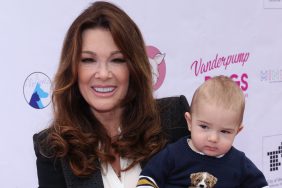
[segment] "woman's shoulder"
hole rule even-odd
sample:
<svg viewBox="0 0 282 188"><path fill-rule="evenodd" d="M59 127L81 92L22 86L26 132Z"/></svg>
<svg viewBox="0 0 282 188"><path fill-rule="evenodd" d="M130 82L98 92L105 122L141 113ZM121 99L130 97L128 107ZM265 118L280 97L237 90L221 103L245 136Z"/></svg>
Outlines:
<svg viewBox="0 0 282 188"><path fill-rule="evenodd" d="M47 129L45 129L41 131L34 134L33 137L33 141L36 143L43 140L47 137L48 133L49 130Z"/></svg>
<svg viewBox="0 0 282 188"><path fill-rule="evenodd" d="M37 158L36 161L37 169L38 181L39 187L62 187L60 188L66 187L65 181L62 168L61 162L62 161L53 157L48 157L48 151L46 154L46 147L42 147L44 142L48 135L48 129L46 129L42 131L33 135L34 150Z"/></svg>
<svg viewBox="0 0 282 188"><path fill-rule="evenodd" d="M47 140L48 142L49 129L45 129L33 135L33 141L34 149L37 159L37 164L42 162L45 163L49 163L56 166L60 166L60 160L55 157L54 152L53 154L48 144Z"/></svg>
<svg viewBox="0 0 282 188"><path fill-rule="evenodd" d="M35 153L37 157L43 157L47 154L43 154L46 153L45 149L42 147L43 143L47 137L48 135L48 129L45 129L39 132L34 134L33 137L33 141Z"/></svg>
<svg viewBox="0 0 282 188"><path fill-rule="evenodd" d="M185 96L183 95L179 95L181 96L176 96L160 98L156 99L157 103L159 109L161 121L161 124L164 130L168 137L169 142L171 143L176 141L180 138L186 136L190 136L190 133L187 127L187 123L184 116L185 112L189 112L190 110L189 104Z"/></svg>

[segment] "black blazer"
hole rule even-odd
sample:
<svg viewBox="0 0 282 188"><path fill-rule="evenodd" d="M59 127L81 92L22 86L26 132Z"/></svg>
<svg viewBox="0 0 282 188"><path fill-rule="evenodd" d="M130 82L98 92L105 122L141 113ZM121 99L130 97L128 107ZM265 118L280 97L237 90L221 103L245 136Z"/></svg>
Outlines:
<svg viewBox="0 0 282 188"><path fill-rule="evenodd" d="M63 160L56 160L44 157L39 151L38 144L44 137L44 130L33 136L34 148L37 159L36 161L37 167L37 171L39 188L104 188L101 174L99 170L95 171L90 177L86 178L81 178L74 175L70 169L69 165ZM165 98L157 99L158 106L160 111L161 121L162 126L165 132L170 143L175 141L184 136L190 135L190 134L187 128L187 124L184 115L185 112L190 111L188 102L185 97L182 95L178 97L169 97ZM144 163L141 164L143 167Z"/></svg>

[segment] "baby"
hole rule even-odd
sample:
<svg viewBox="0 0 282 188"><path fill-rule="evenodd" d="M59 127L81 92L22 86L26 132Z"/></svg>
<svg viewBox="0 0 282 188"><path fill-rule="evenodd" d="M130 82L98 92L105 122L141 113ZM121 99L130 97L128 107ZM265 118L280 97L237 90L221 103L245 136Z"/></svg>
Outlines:
<svg viewBox="0 0 282 188"><path fill-rule="evenodd" d="M156 188L195 187L203 187L210 188L215 187L224 188L243 187L254 188L269 187L263 174L243 153L232 146L235 136L244 128L242 123L245 105L245 99L242 91L235 82L228 77L224 76L216 76L206 81L198 88L194 94L191 105L191 112L186 112L185 116L191 136L191 138L185 137L172 144L169 145L151 159L142 170L137 187L139 188L152 187Z"/></svg>

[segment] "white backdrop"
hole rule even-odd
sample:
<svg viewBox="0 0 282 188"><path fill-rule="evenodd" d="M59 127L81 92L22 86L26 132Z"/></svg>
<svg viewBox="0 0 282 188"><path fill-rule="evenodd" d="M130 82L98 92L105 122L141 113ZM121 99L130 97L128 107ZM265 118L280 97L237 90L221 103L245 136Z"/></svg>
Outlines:
<svg viewBox="0 0 282 188"><path fill-rule="evenodd" d="M211 1L193 0L188 1L182 0L169 1L155 0L130 1L124 0L115 0L114 2L125 10L139 26L144 36L148 49L149 56L156 64L155 71L159 72L155 86L155 97L163 97L184 94L190 103L194 90L204 81L206 77L221 74L232 76L240 85L246 96L245 129L236 137L235 146L244 152L264 173L271 187L282 187L282 118L281 114L282 108L282 0L238 0L234 1L218 0ZM84 0L75 1L63 0L58 1L52 0L45 1L27 0L11 0L9 1L0 1L0 55L2 68L0 76L0 83L2 87L0 94L1 105L0 160L0 187L11 188L26 188L37 186L35 155L33 150L32 135L46 127L52 118L50 100L50 95L42 99L43 109L35 109L28 104L37 82L42 89L49 94L50 83L48 78L52 79L58 63L63 39L67 29L74 19L92 1ZM158 60L157 54L163 54Z"/></svg>

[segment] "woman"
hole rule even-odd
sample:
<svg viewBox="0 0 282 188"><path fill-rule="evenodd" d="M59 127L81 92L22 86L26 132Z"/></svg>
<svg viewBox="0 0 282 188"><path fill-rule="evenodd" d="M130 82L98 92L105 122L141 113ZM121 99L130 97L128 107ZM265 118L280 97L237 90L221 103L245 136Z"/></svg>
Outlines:
<svg viewBox="0 0 282 188"><path fill-rule="evenodd" d="M54 118L49 128L39 133L34 135L35 150L37 158L37 164L39 187L89 187L128 188L135 187L141 170L140 164L148 159L165 145L166 139L161 125L158 108L152 94L152 79L150 67L146 53L143 38L137 26L124 11L109 2L95 2L77 17L68 30L63 46L60 63L54 81L53 101L54 113Z"/></svg>

